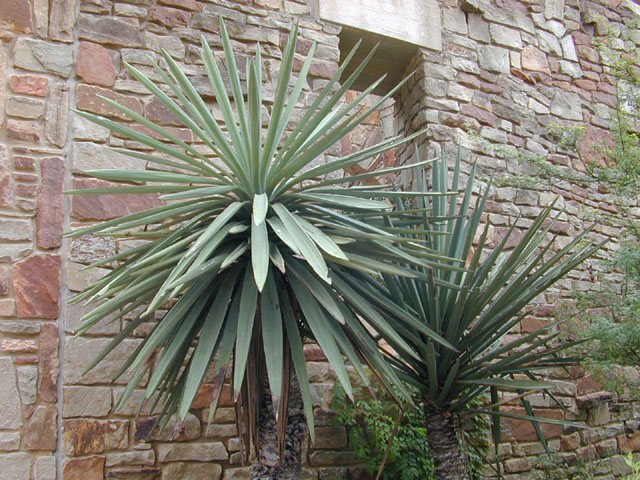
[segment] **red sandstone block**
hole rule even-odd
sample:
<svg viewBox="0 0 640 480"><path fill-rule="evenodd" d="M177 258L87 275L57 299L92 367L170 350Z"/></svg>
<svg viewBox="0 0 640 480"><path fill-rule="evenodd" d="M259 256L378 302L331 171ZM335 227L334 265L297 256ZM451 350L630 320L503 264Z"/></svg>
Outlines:
<svg viewBox="0 0 640 480"><path fill-rule="evenodd" d="M186 11L168 7L160 6L156 6L151 9L149 17L151 21L163 24L169 27L183 26L187 26L191 17L191 13Z"/></svg>
<svg viewBox="0 0 640 480"><path fill-rule="evenodd" d="M15 264L13 271L13 287L15 296L18 318L33 318L56 319L59 313L60 295L60 280L61 260L59 256L49 255L34 255Z"/></svg>
<svg viewBox="0 0 640 480"><path fill-rule="evenodd" d="M42 181L36 216L36 233L37 243L40 248L47 249L60 248L62 239L64 210L63 201L63 192L65 172L65 161L61 158L52 157L43 159L41 164L42 172Z"/></svg>
<svg viewBox="0 0 640 480"><path fill-rule="evenodd" d="M32 75L12 75L9 80L9 84L12 91L16 93L31 95L39 97L44 97L47 95L49 86L49 78Z"/></svg>
<svg viewBox="0 0 640 480"><path fill-rule="evenodd" d="M31 171L35 171L35 165L36 161L33 157L15 156L13 158L14 168L17 170Z"/></svg>
<svg viewBox="0 0 640 480"><path fill-rule="evenodd" d="M509 430L516 441L523 442L528 442L537 441L537 436L534 428L531 422L509 418L503 418L502 422ZM561 436L563 427L561 425L540 423L540 427L545 438L549 439ZM560 410L547 410L537 409L533 411L536 416L549 419L564 420L564 413ZM514 407L503 407L502 411L506 413L521 415L527 415L526 411L522 408Z"/></svg>
<svg viewBox="0 0 640 480"><path fill-rule="evenodd" d="M76 73L79 77L87 83L104 86L113 86L117 77L117 72L115 68L110 54L108 50L102 46L95 43L85 41L81 41L79 48Z"/></svg>
<svg viewBox="0 0 640 480"><path fill-rule="evenodd" d="M85 84L79 84L76 89L76 100L78 109L101 115L117 117L125 120L129 119L126 115L96 96L99 95L106 97L134 111L139 114L143 113L142 102L135 97L116 93L109 89L102 88L97 86L92 86Z"/></svg>
<svg viewBox="0 0 640 480"><path fill-rule="evenodd" d="M59 331L55 324L50 323L43 325L40 333L39 350L39 376L38 393L40 400L54 404L57 400L57 383L59 368L58 350L59 342Z"/></svg>
<svg viewBox="0 0 640 480"><path fill-rule="evenodd" d="M31 10L29 0L4 0L0 2L0 26L21 32L28 33L32 31L31 18Z"/></svg>
<svg viewBox="0 0 640 480"><path fill-rule="evenodd" d="M72 216L77 219L82 220L106 220L163 205L162 201L158 200L158 194L143 194L137 195L133 194L115 195L102 194L100 195L77 195L72 197ZM89 179L78 179L74 181L74 189L82 189L103 188L117 185L112 183L99 180Z"/></svg>
<svg viewBox="0 0 640 480"><path fill-rule="evenodd" d="M160 4L172 6L194 11L202 11L202 4L196 0L160 0L159 2Z"/></svg>
<svg viewBox="0 0 640 480"><path fill-rule="evenodd" d="M14 139L23 141L38 142L40 139L40 128L38 124L34 122L30 122L13 120L8 120L6 124L6 132L7 136Z"/></svg>

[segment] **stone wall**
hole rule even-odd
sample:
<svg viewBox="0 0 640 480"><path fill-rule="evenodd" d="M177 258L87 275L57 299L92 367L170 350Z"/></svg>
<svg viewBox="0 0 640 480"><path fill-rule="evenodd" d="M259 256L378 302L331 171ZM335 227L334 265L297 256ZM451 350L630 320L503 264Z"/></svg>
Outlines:
<svg viewBox="0 0 640 480"><path fill-rule="evenodd" d="M104 185L80 174L92 168L144 168L143 162L115 153L107 147L145 148L69 113L74 108L118 118L118 114L95 95L107 96L163 124L189 143L192 135L125 73L124 61L153 76L147 54L155 58L163 47L185 68L203 94L210 96L198 54L201 32L219 52L218 15L224 16L239 55L251 54L260 40L268 78L277 69L287 28L295 18L301 23L300 55L316 40L319 47L302 103L307 105L338 67L340 26L351 17L330 18L332 10L301 0L6 0L0 2L0 142L0 446L0 473L10 480L244 478L231 403L223 403L214 425L206 425L208 384L177 437L170 441L169 434L147 438L153 411L135 418L142 390L118 412L113 407L126 379L109 383L125 352L133 350L146 330L142 327L95 371L81 375L91 359L127 322L96 326L80 339L72 335L83 313L81 307L67 305L67 299L102 272L82 270L83 265L130 247L133 242L91 237L63 241L60 232L159 204L156 196L63 196L63 190ZM637 4L610 0L594 3L571 0L443 1L419 2L440 20L441 29L430 29L418 45L410 69L418 72L396 98L396 128L402 131L429 130L418 146L424 156L461 142L465 160L478 160L482 172L521 172L518 155L540 155L563 167L583 169L580 156L558 147L551 132L552 125L586 125L582 155L594 155L596 141L605 137L615 99L615 85L593 42L613 28L623 46L638 46ZM591 428L575 432L556 427L544 428L552 446L568 459L620 449L640 449L636 410L602 395L594 381L576 370L572 382L564 372L553 372L566 412L553 407L549 397L531 398L541 414L586 422ZM523 226L558 194L566 213L555 228L561 243L586 225L581 215L584 207L612 208L612 198L561 182L551 190L536 191L504 186L496 189L489 212L495 242L519 214ZM319 426L317 444L305 450L307 465L303 479L345 477L354 457L346 449L346 431L334 428L328 409L333 376L316 346L306 346ZM530 478L540 450L529 427L510 421L509 441L500 446L509 478ZM524 333L548 321L557 297L572 289L588 289L591 279L589 270L577 272L544 298L521 326ZM387 110L330 153L335 156L389 132ZM605 478L622 460L616 455L600 471ZM616 231L603 226L595 234L614 238L610 248L615 249ZM412 148L395 155L402 161L411 161ZM358 0L370 11L376 11L376 0ZM369 36L367 22L353 24ZM384 1L399 8L404 2ZM391 165L396 157L382 159Z"/></svg>

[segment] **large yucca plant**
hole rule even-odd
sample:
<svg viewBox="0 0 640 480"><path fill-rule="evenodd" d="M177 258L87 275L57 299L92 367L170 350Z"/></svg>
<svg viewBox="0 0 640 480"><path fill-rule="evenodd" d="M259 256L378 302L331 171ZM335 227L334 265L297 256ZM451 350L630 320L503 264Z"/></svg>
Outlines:
<svg viewBox="0 0 640 480"><path fill-rule="evenodd" d="M493 415L495 448L500 440L500 416L532 421L540 439L545 441L537 422L555 422L535 416L525 396L533 390L546 390L554 385L536 380L536 371L566 364L569 360L555 355L570 344L555 343L557 321L514 340L504 338L525 316L528 304L555 282L601 247L584 240L588 230L578 235L557 252L552 251L553 240L545 241L558 216L551 216L552 206L545 209L535 220L512 249L507 248L516 223L490 252L486 246L490 224L480 225L491 185L473 201L473 195L476 167L472 168L465 191L459 199L460 156L458 155L450 190L448 186L448 170L444 156L432 168L432 190L443 195L419 199L418 208L408 209L398 201L398 217L388 217L390 225L400 220L414 230L404 236L417 242L423 241L434 250L464 264L465 270L429 270L415 265L416 277L410 278L384 273L384 287L367 279L362 288L370 295L402 305L407 314L415 315L423 326L436 332L455 348L449 348L433 340L407 323L399 330L404 340L418 353L417 357L409 355L387 338L394 351L387 353L402 379L419 389L424 405L429 440L436 467L436 479L469 479L468 464L459 445L460 433L459 415L470 410L469 402L485 392L490 391L491 405L481 412ZM526 415L516 415L500 411L499 391L521 393ZM427 189L424 173L417 172L422 191ZM430 218L421 213L416 217L415 211L430 211Z"/></svg>
<svg viewBox="0 0 640 480"><path fill-rule="evenodd" d="M141 311L92 363L90 369L157 311L167 311L121 368L134 374L118 404L123 405L147 374L146 398L160 403L164 422L173 413L184 419L212 362L216 380L208 419L212 419L228 372L232 378L233 396L246 443L257 438L258 409L266 370L278 426L281 453L292 372L297 375L312 436L312 403L303 350L303 337L312 338L319 344L349 396L351 387L345 364L345 357L367 382L361 363L369 364L387 384L395 382L395 375L377 350L373 331L382 332L400 349L412 350L397 330L400 321L413 322L411 329L445 344L427 325L420 324L394 304L370 300L354 279L354 274L367 275L381 271L397 275L414 275L402 263L419 263L425 268L441 259L415 242L395 237L380 219L392 214L389 199L399 194L385 187L345 187L346 182L397 172L399 167L342 179L340 171L413 138L394 138L351 155L317 165L324 152L364 120L374 110L360 111L359 102L379 85L380 79L350 103L341 103L344 95L372 56L371 52L342 85L337 82L355 53L355 48L297 123L289 122L306 83L315 47L310 50L296 80L292 78L297 30L294 26L284 50L267 128L263 128L262 67L260 52L246 64L246 99L227 31L221 21L220 30L232 93L227 93L224 80L209 45L202 39L202 57L222 118L217 118L173 59L164 51L165 69L153 63L170 94L131 65L125 65L132 77L143 83L204 145L205 150L186 143L169 131L125 107L103 97L104 101L165 140L160 141L127 126L81 111L76 113L117 133L153 148L156 153L122 152L148 162L148 170L97 170L84 173L95 178L128 183L114 188L74 191L78 194L161 193L166 205L73 231L68 236L91 234L147 240L142 244L93 265L118 265L72 300L96 305L77 331L80 335L98 322Z"/></svg>

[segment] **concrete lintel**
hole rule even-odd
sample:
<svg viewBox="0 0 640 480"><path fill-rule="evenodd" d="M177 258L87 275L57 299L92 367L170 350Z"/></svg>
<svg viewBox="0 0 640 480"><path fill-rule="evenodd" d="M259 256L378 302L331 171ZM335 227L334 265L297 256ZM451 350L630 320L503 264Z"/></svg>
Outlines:
<svg viewBox="0 0 640 480"><path fill-rule="evenodd" d="M441 24L441 15L439 3L435 0L314 0L314 10L321 20L332 22L354 29L365 31L410 43L420 47L438 51L442 51Z"/></svg>

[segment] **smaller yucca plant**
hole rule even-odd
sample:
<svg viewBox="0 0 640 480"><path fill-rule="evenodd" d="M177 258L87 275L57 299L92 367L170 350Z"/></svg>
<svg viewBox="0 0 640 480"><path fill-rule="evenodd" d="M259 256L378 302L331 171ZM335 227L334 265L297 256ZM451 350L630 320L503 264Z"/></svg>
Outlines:
<svg viewBox="0 0 640 480"><path fill-rule="evenodd" d="M217 118L173 59L164 51L166 70L153 63L158 74L171 91L171 96L136 68L126 65L131 76L143 84L209 149L206 153L183 141L163 127L110 100L103 100L166 140L162 142L119 123L84 112L76 113L117 133L155 149L156 153L124 152L165 170L98 170L85 173L95 178L128 183L114 188L77 191L73 194L161 193L166 205L73 231L68 236L91 234L147 240L141 245L98 262L95 266L118 262L117 267L83 291L73 301L100 304L86 315L77 333L83 333L97 323L142 310L92 363L91 369L137 327L163 308L168 310L121 368L134 374L118 404L123 404L149 372L145 398L151 399L156 391L164 422L174 413L184 419L212 362L216 379L209 418L214 416L226 375L230 373L240 426L254 441L257 437L258 410L266 371L283 450L290 377L295 370L313 436L311 395L303 351L303 337L312 338L319 344L349 396L352 389L345 365L345 357L368 383L360 363L368 363L387 384L396 383L396 376L377 349L373 331L383 332L397 347L412 352L389 313L402 318L400 306L370 298L360 287L360 277L381 272L412 277L413 272L401 264L412 261L425 267L441 260L419 244L395 237L380 220L392 212L388 198L399 195L384 186L346 188L345 183L400 171L401 166L341 179L340 171L414 138L394 138L354 154L311 167L323 153L364 120L374 110L360 111L359 101L377 87L379 80L349 103L342 103L343 96L372 57L372 51L341 86L337 82L355 54L355 48L295 126L290 121L306 82L316 46L312 47L295 82L292 78L297 30L294 26L286 45L266 133L262 124L262 61L259 53L247 62L246 101L227 30L221 21L220 29L232 94L228 94L213 53L203 37L202 56L222 118ZM414 322L415 331L447 344L427 326ZM377 108L392 92L373 106Z"/></svg>
<svg viewBox="0 0 640 480"><path fill-rule="evenodd" d="M555 342L557 321L511 341L505 338L524 318L529 303L601 247L586 240L587 230L577 235L564 247L553 252L553 241L546 240L558 216L552 216L553 205L544 209L512 249L506 249L516 223L490 252L486 249L490 223L481 224L491 184L474 201L473 197L476 167L471 170L466 188L459 200L460 154L457 159L449 189L447 164L444 156L432 168L432 191L442 194L419 198L417 207L408 208L398 201L398 217L389 217L389 225L402 221L410 229L405 238L420 242L465 266L464 270L426 269L415 265L416 275L413 279L383 272L384 287L369 282L369 295L389 299L446 340L453 348L446 347L408 324L399 330L404 340L418 353L418 357L408 355L402 347L388 354L400 377L418 389L424 405L429 439L436 466L436 479L469 479L468 465L460 448L458 415L471 411L470 402L488 390L492 405L485 410L476 410L472 412L493 415L496 447L500 439L500 416L532 421L540 439L545 442L537 422L568 423L535 417L529 403L521 397L527 415L516 415L500 411L499 391L508 391L521 393L550 389L554 385L536 379L536 371L567 364L571 359L557 357L557 353L573 344ZM423 191L427 190L426 177L418 170L417 177ZM385 339L393 348L397 347L392 339Z"/></svg>

